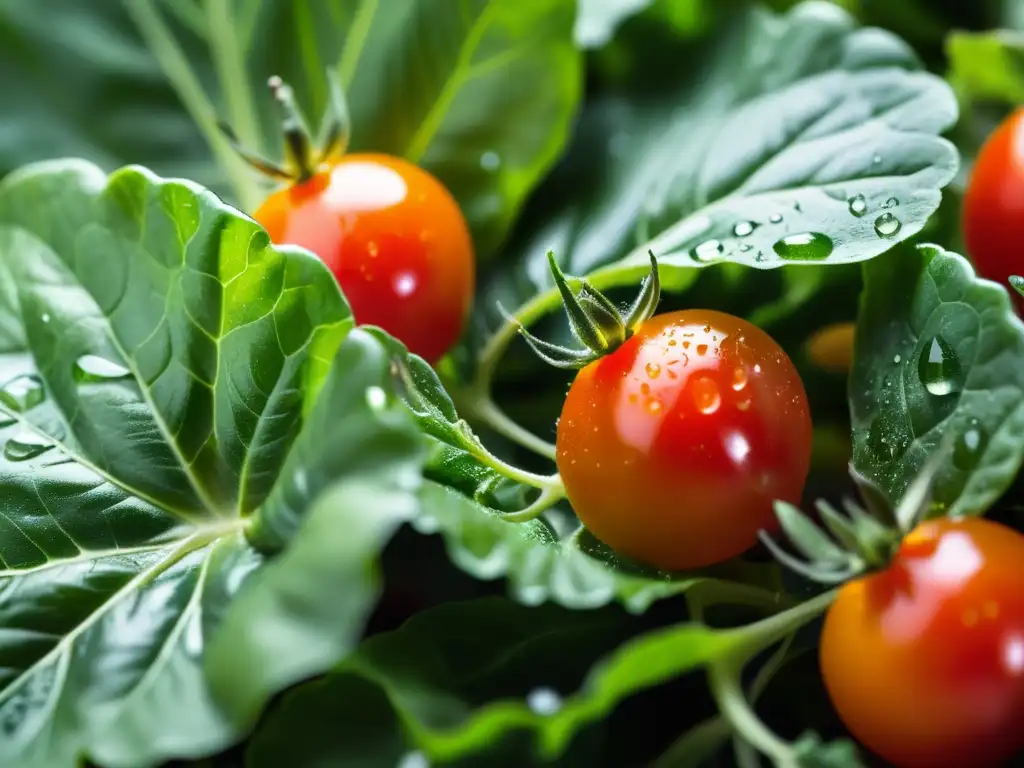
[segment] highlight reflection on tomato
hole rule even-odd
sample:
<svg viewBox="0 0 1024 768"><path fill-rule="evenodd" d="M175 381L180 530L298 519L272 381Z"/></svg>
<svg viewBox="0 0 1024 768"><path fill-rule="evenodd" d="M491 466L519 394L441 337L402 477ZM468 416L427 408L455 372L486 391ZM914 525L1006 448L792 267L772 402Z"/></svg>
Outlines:
<svg viewBox="0 0 1024 768"><path fill-rule="evenodd" d="M351 306L357 323L381 326L427 360L434 363L459 339L469 312L475 284L475 264L471 236L457 202L438 180L422 169L400 158L377 154L349 154L306 181L286 187L270 196L254 215L275 243L300 245L317 254L334 273Z"/></svg>
<svg viewBox="0 0 1024 768"><path fill-rule="evenodd" d="M999 762L1024 745L1024 536L1007 527L985 519L971 518L960 520L945 519L923 523L906 538L889 568L845 585L827 613L820 644L821 667L827 690L840 716L857 739L899 768L983 766Z"/></svg>
<svg viewBox="0 0 1024 768"><path fill-rule="evenodd" d="M765 332L737 317L709 310L688 310L655 316L641 325L621 347L587 365L578 374L565 400L557 432L557 461L570 503L583 523L610 547L629 557L668 569L692 569L725 560L753 546L759 529L774 529L773 500L799 501L809 468L812 430L806 394L797 371L782 349Z"/></svg>
<svg viewBox="0 0 1024 768"><path fill-rule="evenodd" d="M981 276L1006 286L1009 276L1024 273L1024 260L1020 257L1018 244L1024 240L1024 108L1020 108L1006 118L984 144L979 152L964 195L963 212L963 231L968 254ZM1011 291L1018 308L1024 307L1024 300Z"/></svg>

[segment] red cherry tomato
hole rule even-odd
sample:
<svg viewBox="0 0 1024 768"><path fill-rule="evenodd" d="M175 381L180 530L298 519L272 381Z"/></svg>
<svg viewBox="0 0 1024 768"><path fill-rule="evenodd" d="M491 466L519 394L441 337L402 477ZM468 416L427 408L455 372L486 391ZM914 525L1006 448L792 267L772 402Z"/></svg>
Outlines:
<svg viewBox="0 0 1024 768"><path fill-rule="evenodd" d="M827 690L843 722L862 743L899 768L983 766L999 762L1024 745L1024 559L1024 536L991 520L973 519L926 521L905 539L892 564L885 570L846 584L827 613L820 644L820 663Z"/></svg>
<svg viewBox="0 0 1024 768"><path fill-rule="evenodd" d="M642 324L624 345L580 370L567 396L557 428L557 463L571 504L583 524L610 547L628 557L667 569L688 569L721 562L753 546L759 528L774 529L773 499L798 502L809 470L812 428L804 386L790 359L766 333L740 318L710 310L688 310L659 315Z"/></svg>
<svg viewBox="0 0 1024 768"><path fill-rule="evenodd" d="M1024 261L1019 252L1019 244L1024 241L1024 107L1007 117L988 139L980 151L964 196L963 227L967 250L980 275L1008 287L1007 280L1010 276L1024 274ZM1024 303L1014 290L1009 290L1020 309Z"/></svg>
<svg viewBox="0 0 1024 768"><path fill-rule="evenodd" d="M377 154L351 154L306 182L274 192L253 215L275 243L300 245L317 254L333 272L347 298L358 323L380 326L433 364L460 338L470 308L475 285L475 264L471 236L457 202L437 179L417 166L399 158Z"/></svg>

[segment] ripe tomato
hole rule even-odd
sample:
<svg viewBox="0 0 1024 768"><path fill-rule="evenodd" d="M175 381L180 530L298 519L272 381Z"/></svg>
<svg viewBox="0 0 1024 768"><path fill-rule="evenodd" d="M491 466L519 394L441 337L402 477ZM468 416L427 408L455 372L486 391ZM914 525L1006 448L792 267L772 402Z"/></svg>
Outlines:
<svg viewBox="0 0 1024 768"><path fill-rule="evenodd" d="M979 153L964 196L963 227L968 254L982 277L1001 283L1005 288L1010 275L1024 273L1024 260L1019 257L1019 244L1024 238L1024 107L1009 116L986 141ZM1020 309L1024 304L1015 292L1011 291Z"/></svg>
<svg viewBox="0 0 1024 768"><path fill-rule="evenodd" d="M827 613L820 644L820 663L826 687L843 722L862 743L900 768L981 765L999 762L1024 744L1024 535L986 519L925 521L906 538L888 569L846 584Z"/></svg>
<svg viewBox="0 0 1024 768"><path fill-rule="evenodd" d="M377 154L351 154L305 182L274 192L253 215L275 243L300 245L317 254L334 273L351 306L357 323L380 326L433 364L459 339L470 309L475 285L475 262L470 232L457 203L436 177L400 158Z"/></svg>
<svg viewBox="0 0 1024 768"><path fill-rule="evenodd" d="M759 529L774 529L773 499L798 502L809 470L812 429L806 395L800 377L788 357L767 334L740 318L710 310L685 310L655 316L641 325L621 347L581 369L567 395L557 428L557 462L569 499L580 520L601 540L624 555L667 569L688 569L721 562L753 546Z"/></svg>
<svg viewBox="0 0 1024 768"><path fill-rule="evenodd" d="M807 343L807 352L810 359L816 366L831 373L844 374L849 373L852 364L854 339L856 328L855 323L838 323L823 327L810 338Z"/></svg>

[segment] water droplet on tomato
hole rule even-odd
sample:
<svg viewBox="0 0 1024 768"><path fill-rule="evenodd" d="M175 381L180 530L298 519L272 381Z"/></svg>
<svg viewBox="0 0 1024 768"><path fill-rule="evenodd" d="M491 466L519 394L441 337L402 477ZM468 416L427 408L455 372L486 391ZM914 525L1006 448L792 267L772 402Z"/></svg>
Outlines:
<svg viewBox="0 0 1024 768"><path fill-rule="evenodd" d="M748 375L745 367L741 366L734 368L732 388L736 391L741 391L746 385L748 381Z"/></svg>
<svg viewBox="0 0 1024 768"><path fill-rule="evenodd" d="M937 335L924 345L919 361L919 376L927 391L933 396L943 397L957 393L962 389L962 367L952 347L941 336Z"/></svg>
<svg viewBox="0 0 1024 768"><path fill-rule="evenodd" d="M706 355L708 348L708 344L698 344L696 347L696 351L699 356L703 356Z"/></svg>
<svg viewBox="0 0 1024 768"><path fill-rule="evenodd" d="M705 376L696 379L693 384L693 400L697 410L706 415L714 414L721 405L721 395L717 384L711 379Z"/></svg>
<svg viewBox="0 0 1024 768"><path fill-rule="evenodd" d="M646 382L642 382L640 388L641 394L646 395L650 394L650 385Z"/></svg>
<svg viewBox="0 0 1024 768"><path fill-rule="evenodd" d="M653 399L647 402L647 411L653 415L661 412L663 407L661 401L656 399Z"/></svg>
<svg viewBox="0 0 1024 768"><path fill-rule="evenodd" d="M645 366L645 371L648 377L652 379L657 379L661 372L661 367L658 363L650 362Z"/></svg>
<svg viewBox="0 0 1024 768"><path fill-rule="evenodd" d="M724 246L719 240L708 240L695 247L690 254L691 258L698 263L710 263L720 258L724 251Z"/></svg>
<svg viewBox="0 0 1024 768"><path fill-rule="evenodd" d="M858 194L848 199L848 206L849 212L856 217L862 217L867 212L868 206L865 196L862 194Z"/></svg>
<svg viewBox="0 0 1024 768"><path fill-rule="evenodd" d="M751 404L751 398L744 398L743 400L737 401L736 405L737 409L742 412L746 412L750 408Z"/></svg>
<svg viewBox="0 0 1024 768"><path fill-rule="evenodd" d="M815 232L807 232L796 234L788 235L774 243L773 248L782 259L796 261L817 261L827 259L832 253L834 246L833 241L826 234Z"/></svg>
<svg viewBox="0 0 1024 768"><path fill-rule="evenodd" d="M874 226L877 235L884 238L894 237L902 229L902 224L900 220L890 212L885 212L876 218Z"/></svg>
<svg viewBox="0 0 1024 768"><path fill-rule="evenodd" d="M51 449L53 444L30 429L22 429L5 444L3 453L5 458L10 461L25 461L33 459Z"/></svg>
<svg viewBox="0 0 1024 768"><path fill-rule="evenodd" d="M24 375L15 378L5 384L0 389L0 402L16 412L21 412L29 410L43 402L46 398L45 390L40 378L35 375Z"/></svg>
<svg viewBox="0 0 1024 768"><path fill-rule="evenodd" d="M95 355L83 355L76 360L74 370L74 379L80 383L89 382L97 382L121 379L130 376L130 370L125 366Z"/></svg>
<svg viewBox="0 0 1024 768"><path fill-rule="evenodd" d="M400 297L406 297L414 293L417 287L417 281L414 274L407 272L399 273L394 279L393 288L396 294Z"/></svg>

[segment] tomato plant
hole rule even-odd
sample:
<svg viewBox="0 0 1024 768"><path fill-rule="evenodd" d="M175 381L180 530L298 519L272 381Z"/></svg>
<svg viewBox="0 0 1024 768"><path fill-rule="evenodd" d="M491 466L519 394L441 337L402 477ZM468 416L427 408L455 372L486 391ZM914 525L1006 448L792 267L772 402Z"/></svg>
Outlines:
<svg viewBox="0 0 1024 768"><path fill-rule="evenodd" d="M1024 205L1021 201L1024 188L1024 110L1017 110L1004 119L979 150L964 197L963 216L964 237L968 253L980 273L989 279L1005 283L1011 276L1024 272L1024 266L1016 257L1012 243L1017 242L1024 233Z"/></svg>
<svg viewBox="0 0 1024 768"><path fill-rule="evenodd" d="M1022 609L1015 570L1024 522L1024 325L1010 298L1024 283L1016 253L1023 90L1020 3L803 0L330 0L133 0L121 3L0 2L5 116L0 138L0 766L15 768L293 768L481 765L694 768L1020 763L1021 696L1016 671Z"/></svg>
<svg viewBox="0 0 1024 768"><path fill-rule="evenodd" d="M559 418L556 444L558 464L572 507L589 530L622 554L668 569L690 569L723 561L753 546L759 530L774 525L773 500L799 501L809 467L811 443L811 416L800 376L784 351L764 331L737 317L709 310L683 310L654 316L637 327L630 338L614 351L588 364L576 375Z"/></svg>
<svg viewBox="0 0 1024 768"><path fill-rule="evenodd" d="M827 613L821 639L820 658L825 685L844 722L861 742L898 767L999 764L1024 744L1024 739L1016 725L1024 716L1024 595L1019 588L1024 560L1024 536L1005 526L981 519L942 520L923 523L908 535L887 568L844 585Z"/></svg>

